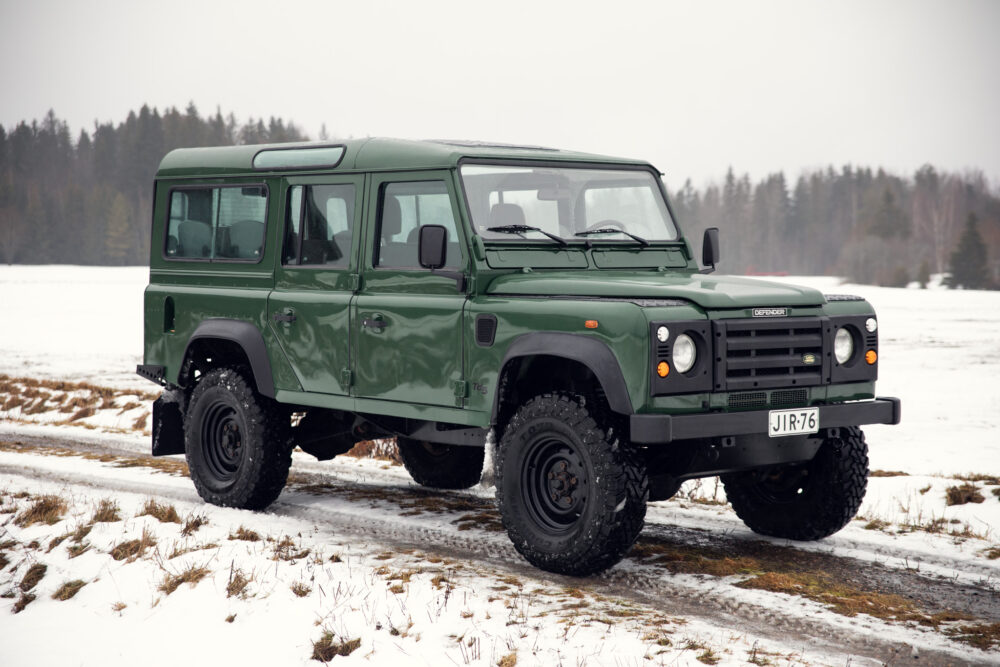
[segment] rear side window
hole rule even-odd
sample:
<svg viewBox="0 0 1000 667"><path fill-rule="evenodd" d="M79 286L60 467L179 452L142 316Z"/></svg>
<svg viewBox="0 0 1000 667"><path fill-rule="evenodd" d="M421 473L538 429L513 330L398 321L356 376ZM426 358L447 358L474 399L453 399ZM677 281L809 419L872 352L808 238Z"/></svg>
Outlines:
<svg viewBox="0 0 1000 667"><path fill-rule="evenodd" d="M342 267L348 267L353 242L355 209L355 186L351 184L334 184L330 185L294 186L289 191L284 239L283 263L292 265Z"/></svg>
<svg viewBox="0 0 1000 667"><path fill-rule="evenodd" d="M167 259L194 259L198 260L259 262L263 256L266 225L267 189L263 185L173 189L170 194L165 253Z"/></svg>

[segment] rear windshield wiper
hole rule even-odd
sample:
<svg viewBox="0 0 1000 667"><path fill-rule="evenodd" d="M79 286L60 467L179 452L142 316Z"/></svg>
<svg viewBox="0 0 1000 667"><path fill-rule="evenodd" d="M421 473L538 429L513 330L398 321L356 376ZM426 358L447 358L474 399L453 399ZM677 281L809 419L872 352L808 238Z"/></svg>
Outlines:
<svg viewBox="0 0 1000 667"><path fill-rule="evenodd" d="M525 225L512 224L487 228L487 231L502 233L517 234L522 234L526 232L533 231L538 232L555 241L564 246L568 246L568 242L564 239L558 236L545 231L539 228Z"/></svg>
<svg viewBox="0 0 1000 667"><path fill-rule="evenodd" d="M609 227L587 230L575 233L574 236L583 237L591 235L602 234L617 233L625 235L631 238L637 242L642 246L650 246L649 242L645 239L621 229Z"/></svg>

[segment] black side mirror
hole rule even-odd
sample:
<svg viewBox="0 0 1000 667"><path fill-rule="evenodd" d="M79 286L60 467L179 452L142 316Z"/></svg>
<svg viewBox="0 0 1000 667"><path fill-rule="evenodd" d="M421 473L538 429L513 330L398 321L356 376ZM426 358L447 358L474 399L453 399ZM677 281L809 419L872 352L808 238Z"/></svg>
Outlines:
<svg viewBox="0 0 1000 667"><path fill-rule="evenodd" d="M705 229L703 240L702 264L706 267L701 271L704 273L709 273L715 270L716 266L719 261L720 250L719 249L719 232L718 228L713 227Z"/></svg>
<svg viewBox="0 0 1000 667"><path fill-rule="evenodd" d="M419 227L418 254L420 266L433 270L438 269L445 265L447 248L447 230L444 226L430 224Z"/></svg>

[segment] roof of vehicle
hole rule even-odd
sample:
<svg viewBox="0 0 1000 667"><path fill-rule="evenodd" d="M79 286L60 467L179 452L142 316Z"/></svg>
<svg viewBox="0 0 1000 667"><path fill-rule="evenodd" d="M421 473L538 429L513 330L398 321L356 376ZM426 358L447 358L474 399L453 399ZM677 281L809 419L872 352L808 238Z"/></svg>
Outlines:
<svg viewBox="0 0 1000 667"><path fill-rule="evenodd" d="M287 149L344 146L344 157L333 170L340 172L409 169L429 169L454 167L464 158L511 160L534 160L649 165L644 161L538 147L462 141L434 140L420 141L380 138L366 138L345 140L175 149L161 160L157 178L236 175L292 171L288 169L255 169L252 164L256 154L265 149ZM331 172L331 167L295 168L296 173L315 171Z"/></svg>

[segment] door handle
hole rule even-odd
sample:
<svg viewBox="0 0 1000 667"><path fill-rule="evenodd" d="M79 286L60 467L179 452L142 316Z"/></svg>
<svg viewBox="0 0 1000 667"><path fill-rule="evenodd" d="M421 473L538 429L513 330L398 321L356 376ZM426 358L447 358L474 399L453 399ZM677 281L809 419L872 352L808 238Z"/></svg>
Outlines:
<svg viewBox="0 0 1000 667"><path fill-rule="evenodd" d="M273 318L275 322L291 323L297 320L292 309L285 309L285 312L277 312L273 314Z"/></svg>
<svg viewBox="0 0 1000 667"><path fill-rule="evenodd" d="M381 333L384 328L388 326L388 323L381 314L376 314L369 318L364 318L362 321L362 327L372 329L377 333Z"/></svg>

